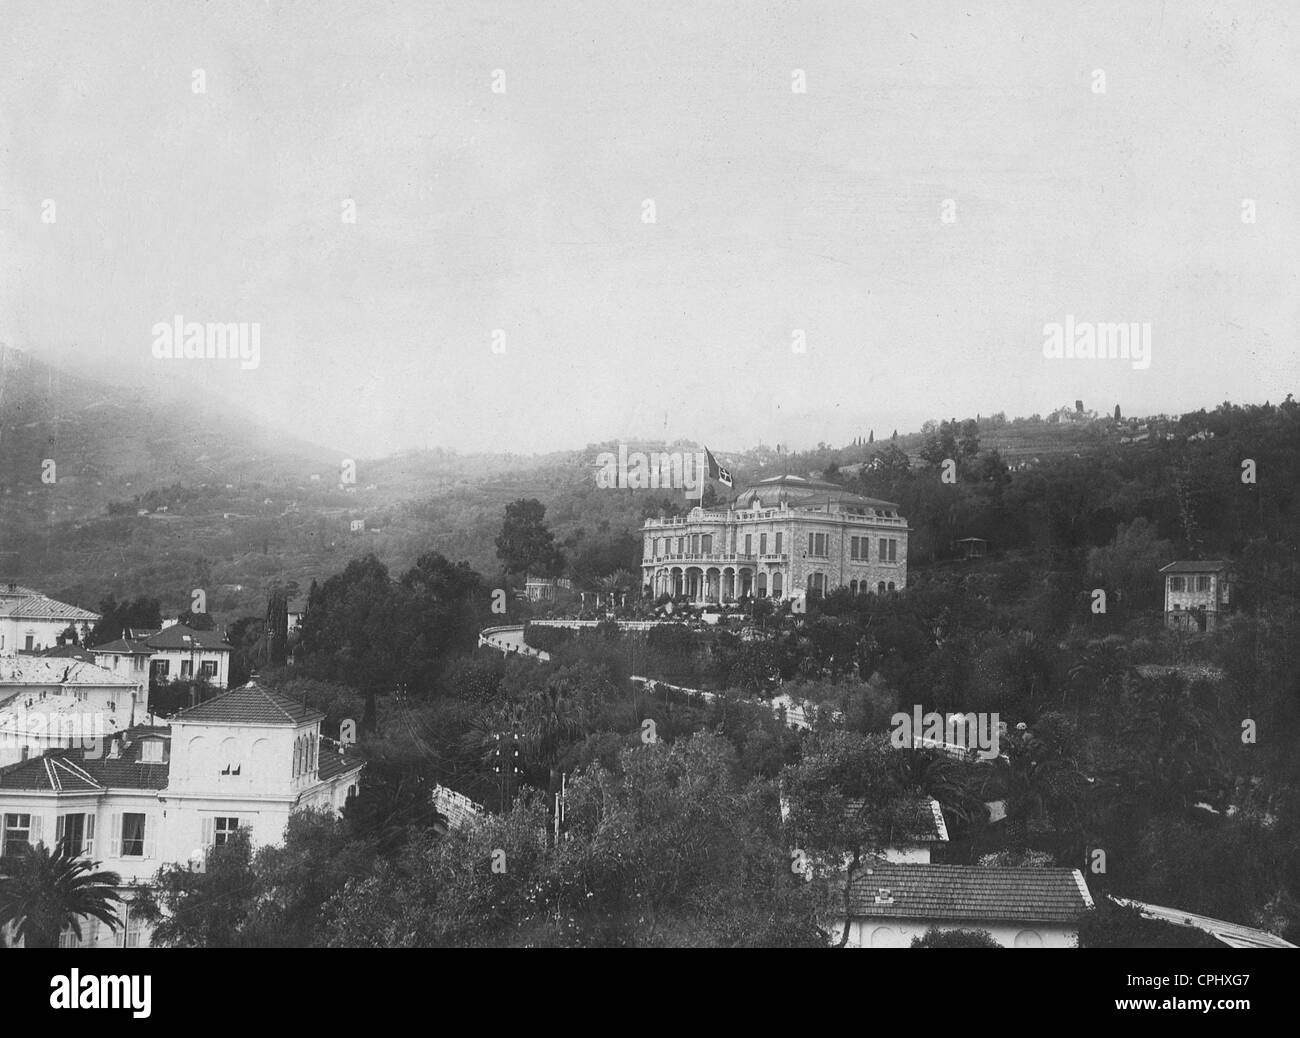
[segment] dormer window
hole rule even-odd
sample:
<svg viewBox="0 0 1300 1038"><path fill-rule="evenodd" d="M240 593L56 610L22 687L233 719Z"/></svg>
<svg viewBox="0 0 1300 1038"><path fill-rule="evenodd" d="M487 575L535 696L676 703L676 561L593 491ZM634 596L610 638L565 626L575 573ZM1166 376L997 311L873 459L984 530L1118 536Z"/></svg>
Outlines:
<svg viewBox="0 0 1300 1038"><path fill-rule="evenodd" d="M894 900L891 888L879 888L875 897L875 903L879 905L894 904Z"/></svg>
<svg viewBox="0 0 1300 1038"><path fill-rule="evenodd" d="M160 763L163 759L163 745L161 740L153 739L141 742L141 763Z"/></svg>

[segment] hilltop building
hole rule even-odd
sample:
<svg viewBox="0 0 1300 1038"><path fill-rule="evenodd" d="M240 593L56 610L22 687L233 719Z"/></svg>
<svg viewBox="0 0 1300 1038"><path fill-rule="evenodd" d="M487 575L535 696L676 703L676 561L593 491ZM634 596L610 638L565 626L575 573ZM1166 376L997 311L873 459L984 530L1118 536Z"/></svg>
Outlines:
<svg viewBox="0 0 1300 1038"><path fill-rule="evenodd" d="M1213 631L1230 605L1231 569L1229 562L1219 560L1204 561L1176 561L1165 566L1159 572L1165 576L1165 621L1167 627L1195 631Z"/></svg>
<svg viewBox="0 0 1300 1038"><path fill-rule="evenodd" d="M906 586L908 527L896 504L853 494L836 484L790 474L762 480L747 487L724 509L693 508L685 518L647 519L643 528L643 587L646 594L684 596L696 602L730 602L744 597L799 598L847 586L854 594L900 590Z"/></svg>

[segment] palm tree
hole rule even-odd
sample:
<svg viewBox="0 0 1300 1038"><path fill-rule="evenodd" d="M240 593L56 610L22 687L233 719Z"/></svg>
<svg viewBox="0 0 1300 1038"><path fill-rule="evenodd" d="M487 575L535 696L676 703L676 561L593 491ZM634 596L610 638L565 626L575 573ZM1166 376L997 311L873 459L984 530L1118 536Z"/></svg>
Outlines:
<svg viewBox="0 0 1300 1038"><path fill-rule="evenodd" d="M112 905L123 900L114 889L122 884L117 873L93 871L98 864L72 855L62 843L53 853L41 842L30 849L0 859L0 928L13 924L13 940L22 939L28 948L57 946L59 935L68 927L80 939L82 918L95 917L115 930L120 926L120 919Z"/></svg>

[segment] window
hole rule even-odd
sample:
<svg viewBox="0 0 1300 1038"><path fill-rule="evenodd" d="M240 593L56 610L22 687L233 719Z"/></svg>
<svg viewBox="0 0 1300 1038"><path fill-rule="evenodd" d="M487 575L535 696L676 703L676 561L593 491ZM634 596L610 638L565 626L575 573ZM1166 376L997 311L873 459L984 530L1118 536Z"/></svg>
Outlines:
<svg viewBox="0 0 1300 1038"><path fill-rule="evenodd" d="M154 676L164 678L168 677L170 669L170 665L169 661L165 659L153 661L152 668Z"/></svg>
<svg viewBox="0 0 1300 1038"><path fill-rule="evenodd" d="M775 553L779 555L782 553L782 540L783 536L781 532L777 532L775 535Z"/></svg>
<svg viewBox="0 0 1300 1038"><path fill-rule="evenodd" d="M0 834L0 855L8 856L23 852L30 847L32 838L32 816L28 814L20 814L14 813L3 815L3 830Z"/></svg>
<svg viewBox="0 0 1300 1038"><path fill-rule="evenodd" d="M745 541L744 554L747 556L752 554L752 534L745 534Z"/></svg>
<svg viewBox="0 0 1300 1038"><path fill-rule="evenodd" d="M132 658L132 669L135 671L144 671L149 657L142 655L137 655Z"/></svg>
<svg viewBox="0 0 1300 1038"><path fill-rule="evenodd" d="M142 813L124 813L121 817L121 842L120 857L145 857L145 840L146 816Z"/></svg>
<svg viewBox="0 0 1300 1038"><path fill-rule="evenodd" d="M877 589L878 594L884 594L886 590L886 586L885 582L879 582Z"/></svg>
<svg viewBox="0 0 1300 1038"><path fill-rule="evenodd" d="M211 679L216 678L218 667L217 661L202 661L200 670L201 676Z"/></svg>
<svg viewBox="0 0 1300 1038"><path fill-rule="evenodd" d="M151 739L141 742L141 763L161 763L163 759L163 745L161 740L155 739Z"/></svg>
<svg viewBox="0 0 1300 1038"><path fill-rule="evenodd" d="M1184 591L1184 578L1180 576L1169 577L1169 590L1172 592L1180 592Z"/></svg>
<svg viewBox="0 0 1300 1038"><path fill-rule="evenodd" d="M1196 578L1196 590L1199 592L1209 592L1211 585L1211 578L1207 575L1198 575Z"/></svg>
<svg viewBox="0 0 1300 1038"><path fill-rule="evenodd" d="M193 673L193 660L183 660L181 663L180 677L185 678L191 677Z"/></svg>
<svg viewBox="0 0 1300 1038"><path fill-rule="evenodd" d="M691 543L691 554L698 554L700 549L700 534L693 534L690 539Z"/></svg>
<svg viewBox="0 0 1300 1038"><path fill-rule="evenodd" d="M895 591L895 583L890 581L887 585L887 591Z"/></svg>
<svg viewBox="0 0 1300 1038"><path fill-rule="evenodd" d="M702 535L702 552L705 554L711 554L713 537L710 533L706 535Z"/></svg>
<svg viewBox="0 0 1300 1038"><path fill-rule="evenodd" d="M29 651L33 650L34 646L34 636L28 633L25 637L25 649Z"/></svg>
<svg viewBox="0 0 1300 1038"><path fill-rule="evenodd" d="M809 546L808 551L809 555L819 557L826 557L828 554L828 535L823 533L814 534L809 533Z"/></svg>
<svg viewBox="0 0 1300 1038"><path fill-rule="evenodd" d="M880 562L897 562L897 539L889 538L881 538L879 541L878 558Z"/></svg>
<svg viewBox="0 0 1300 1038"><path fill-rule="evenodd" d="M93 856L95 815L78 813L64 816L56 820L56 843L63 845L70 856Z"/></svg>
<svg viewBox="0 0 1300 1038"><path fill-rule="evenodd" d="M231 816L232 817L217 817L214 821L213 843L217 846L222 845L233 839L239 828L239 818Z"/></svg>
<svg viewBox="0 0 1300 1038"><path fill-rule="evenodd" d="M760 546L759 551L761 556L767 554L767 533L761 533L759 542Z"/></svg>

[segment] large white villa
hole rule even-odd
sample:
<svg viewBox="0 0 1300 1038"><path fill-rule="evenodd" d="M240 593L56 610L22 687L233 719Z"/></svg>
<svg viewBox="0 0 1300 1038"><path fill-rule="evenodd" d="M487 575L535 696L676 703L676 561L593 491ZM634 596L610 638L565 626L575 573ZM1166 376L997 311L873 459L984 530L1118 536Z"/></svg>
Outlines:
<svg viewBox="0 0 1300 1038"><path fill-rule="evenodd" d="M908 527L896 504L854 494L835 484L784 474L751 484L724 508L693 508L685 518L647 519L643 528L643 588L646 594L684 596L696 602L727 602L746 597L800 598L846 586L855 593L882 593L906 586Z"/></svg>

